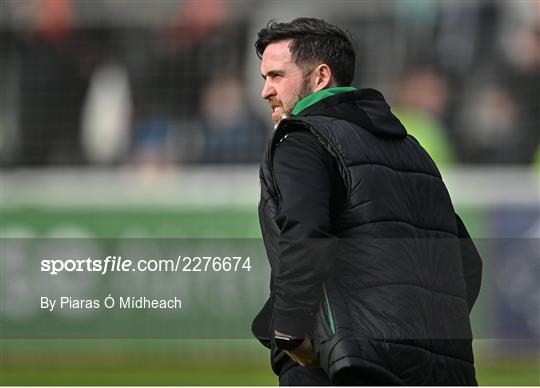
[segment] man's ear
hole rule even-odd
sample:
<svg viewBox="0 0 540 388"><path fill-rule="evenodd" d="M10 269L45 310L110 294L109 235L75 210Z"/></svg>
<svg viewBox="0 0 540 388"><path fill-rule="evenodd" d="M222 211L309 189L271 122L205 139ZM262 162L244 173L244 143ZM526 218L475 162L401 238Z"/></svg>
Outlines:
<svg viewBox="0 0 540 388"><path fill-rule="evenodd" d="M314 93L327 88L333 87L335 83L333 77L332 71L328 65L323 63L316 67L314 71Z"/></svg>

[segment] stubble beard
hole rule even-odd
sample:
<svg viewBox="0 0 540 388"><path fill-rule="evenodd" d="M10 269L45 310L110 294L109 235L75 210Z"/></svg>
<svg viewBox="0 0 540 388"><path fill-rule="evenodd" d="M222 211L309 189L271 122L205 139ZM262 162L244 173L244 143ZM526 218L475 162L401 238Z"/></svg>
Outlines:
<svg viewBox="0 0 540 388"><path fill-rule="evenodd" d="M276 129L279 124L282 120L291 116L294 108L299 101L313 93L309 84L309 77L310 73L306 73L308 74L304 74L302 81L297 90L294 94L295 94L295 98L292 103L288 106L283 106L284 112L281 117L278 121L274 123L274 129Z"/></svg>

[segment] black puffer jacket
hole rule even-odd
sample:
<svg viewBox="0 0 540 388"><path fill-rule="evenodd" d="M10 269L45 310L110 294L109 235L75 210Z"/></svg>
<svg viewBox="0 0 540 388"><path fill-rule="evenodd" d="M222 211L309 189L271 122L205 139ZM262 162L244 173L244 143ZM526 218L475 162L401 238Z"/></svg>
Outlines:
<svg viewBox="0 0 540 388"><path fill-rule="evenodd" d="M272 157L275 146L288 132L301 129L311 131L336 159L346 188L346 200L339 215L333 224L332 234L337 238L319 252L331 256L322 286L321 301L316 307L315 327L311 335L322 366L335 384L339 384L351 371L364 375L366 382L380 377L395 384L418 385L467 385L476 384L472 350L472 335L469 322L469 312L478 293L478 285L467 284L461 255L476 255L472 271L478 271L481 261L469 238L460 242L463 226L456 216L446 188L433 161L413 137L408 135L399 121L391 112L382 95L375 90L365 89L331 96L308 107L299 115L282 121L268 147L266 157L261 167L261 200L259 208L262 231L274 277L279 263L277 248L279 235L274 219L279 205L279 198L272 171ZM253 325L256 336L268 346L271 333L272 309L275 297L271 278L272 295Z"/></svg>

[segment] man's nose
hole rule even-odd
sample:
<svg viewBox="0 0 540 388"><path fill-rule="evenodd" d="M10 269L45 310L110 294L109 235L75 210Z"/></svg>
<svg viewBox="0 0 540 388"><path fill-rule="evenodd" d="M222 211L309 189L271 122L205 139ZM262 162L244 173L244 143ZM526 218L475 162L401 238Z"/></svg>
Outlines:
<svg viewBox="0 0 540 388"><path fill-rule="evenodd" d="M261 97L266 100L268 100L268 99L276 94L275 90L271 84L267 81L266 80L261 93Z"/></svg>

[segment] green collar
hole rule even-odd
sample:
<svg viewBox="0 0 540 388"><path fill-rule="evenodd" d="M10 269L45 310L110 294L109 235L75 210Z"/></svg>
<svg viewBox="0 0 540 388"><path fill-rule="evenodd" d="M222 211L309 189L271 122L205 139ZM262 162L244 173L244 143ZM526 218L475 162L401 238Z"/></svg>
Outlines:
<svg viewBox="0 0 540 388"><path fill-rule="evenodd" d="M339 93L351 91L356 90L356 88L352 86L348 86L346 87L337 87L326 89L321 90L306 97L299 101L295 106L292 112L293 115L297 115L306 108L314 104L319 101L328 97Z"/></svg>

